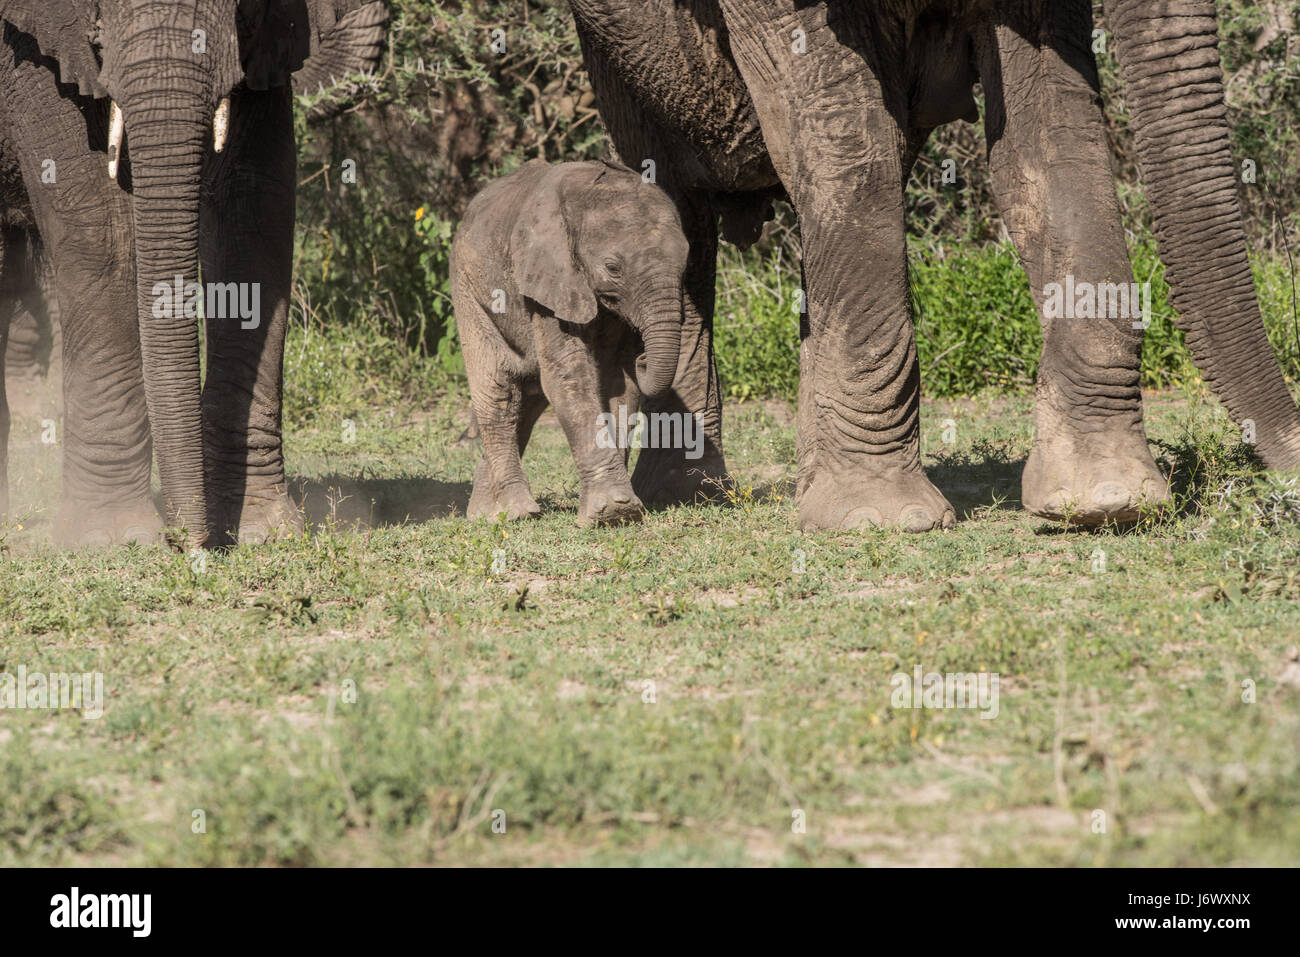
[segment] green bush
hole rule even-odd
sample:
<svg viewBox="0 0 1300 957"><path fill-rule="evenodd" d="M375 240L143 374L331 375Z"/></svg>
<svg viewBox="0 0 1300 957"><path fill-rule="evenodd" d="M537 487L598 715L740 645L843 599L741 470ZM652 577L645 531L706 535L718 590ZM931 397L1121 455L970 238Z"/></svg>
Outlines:
<svg viewBox="0 0 1300 957"><path fill-rule="evenodd" d="M479 0L475 2L390 0L391 24L387 59L372 77L357 76L326 94L298 97L300 157L297 245L297 306L329 323L367 323L416 350L431 354L451 347L450 310L439 296L446 281L446 257L430 253L439 238L407 226L420 208L439 226L458 221L470 197L486 182L537 156L555 160L597 156L605 149L572 22L565 0ZM491 49L494 30L505 30L505 53ZM328 119L308 121L329 106Z"/></svg>
<svg viewBox="0 0 1300 957"><path fill-rule="evenodd" d="M307 349L346 339L339 327L355 328L348 363L362 342L376 349L374 360L336 373L366 396L385 391L366 377L415 369L444 388L463 376L447 290L447 244L467 201L484 183L537 156L555 160L593 158L607 151L566 0L390 0L394 24L387 59L373 77L359 77L324 95L299 98L301 157L295 310ZM1035 376L1042 339L1028 285L995 211L981 126L958 122L938 130L922 153L907 192L912 290L924 389L931 396L1027 388ZM1300 0L1218 0L1223 56L1237 156L1255 162L1259 181L1242 185L1242 199L1255 249L1257 279L1270 337L1289 375L1300 378L1300 324L1294 320L1292 273L1284 248L1296 229L1300 168L1300 41L1292 36ZM746 254L724 246L719 261L716 345L723 390L729 398L796 395L798 378L798 229L788 220ZM1120 195L1137 279L1153 283L1153 320L1144 342L1143 385L1163 389L1197 381L1196 374L1172 318L1132 153L1132 136L1110 44L1099 60ZM341 387L305 364L290 367L306 377L296 394L317 399ZM949 158L957 161L959 183L944 187L939 170ZM387 342L434 361L399 363ZM505 53L490 49L494 30L505 30ZM355 164L356 182L340 181L345 159ZM331 103L331 119L307 122ZM313 402L306 400L299 414L312 415Z"/></svg>

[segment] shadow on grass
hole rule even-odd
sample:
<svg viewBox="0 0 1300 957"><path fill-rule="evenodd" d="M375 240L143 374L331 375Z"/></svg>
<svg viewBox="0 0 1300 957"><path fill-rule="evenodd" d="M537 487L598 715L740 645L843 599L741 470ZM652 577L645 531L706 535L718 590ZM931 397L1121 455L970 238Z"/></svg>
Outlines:
<svg viewBox="0 0 1300 957"><path fill-rule="evenodd" d="M926 469L927 475L953 506L960 521L970 520L979 511L1021 511L1020 482L1026 459L1020 456L1014 456L1002 445L979 441L968 450L936 453L934 464Z"/></svg>
<svg viewBox="0 0 1300 957"><path fill-rule="evenodd" d="M465 515L472 488L471 482L448 482L432 478L362 479L337 475L331 475L316 479L290 478L290 494L302 509L310 526L321 526L329 523L374 528L417 523L434 519Z"/></svg>
<svg viewBox="0 0 1300 957"><path fill-rule="evenodd" d="M361 478L332 475L314 479L292 478L291 492L312 526L330 523L376 528L465 515L472 487L470 482L448 482L431 478ZM959 521L967 521L990 511L1021 512L1020 481L1026 459L995 443L978 442L968 450L937 453L925 472L956 510ZM1248 448L1219 449L1207 464L1207 451L1186 440L1173 443L1154 441L1163 472L1171 474L1174 505L1159 522L1181 517L1197 509L1221 472L1248 473L1261 469ZM795 500L795 482L785 480L753 486L746 495L753 501ZM1048 521L1034 531L1040 535L1070 534L1088 530ZM725 508L738 503L722 487L708 504ZM542 498L545 511L577 512ZM1110 533L1132 529L1105 526Z"/></svg>
<svg viewBox="0 0 1300 957"><path fill-rule="evenodd" d="M969 520L978 513L991 510L1019 512L1022 508L1020 497L1020 479L1025 463L1025 458L1011 458L999 447L982 444L967 452L938 455L936 462L926 468L926 475L955 508L959 521ZM795 481L785 480L753 487L752 496L755 501L764 501L776 498L793 502L796 490Z"/></svg>

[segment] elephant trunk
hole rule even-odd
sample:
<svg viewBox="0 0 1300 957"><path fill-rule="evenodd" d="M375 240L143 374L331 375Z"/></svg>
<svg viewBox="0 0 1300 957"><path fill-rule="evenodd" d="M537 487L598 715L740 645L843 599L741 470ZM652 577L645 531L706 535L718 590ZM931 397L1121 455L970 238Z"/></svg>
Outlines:
<svg viewBox="0 0 1300 957"><path fill-rule="evenodd" d="M1237 172L1231 153L1214 0L1105 0L1105 11L1114 34L1126 99L1129 103L1139 163L1153 213L1156 233L1171 290L1171 300L1198 367L1247 437L1254 431L1257 452L1273 468L1300 468L1300 417L1267 338L1255 292L1237 193Z"/></svg>
<svg viewBox="0 0 1300 957"><path fill-rule="evenodd" d="M201 411L198 321L192 303L198 269L198 236L201 164L210 130L211 113L196 76L191 84L195 92L177 91L178 83L163 91L149 90L126 101L125 112L134 187L139 329L146 399L165 504L166 521L187 528L189 542L202 545L207 538ZM174 64L175 74L196 70L192 64Z"/></svg>
<svg viewBox="0 0 1300 957"><path fill-rule="evenodd" d="M648 298L649 305L638 313L632 324L641 332L645 350L636 363L636 376L638 387L644 396L652 398L662 396L670 389L675 379L679 359L683 320L682 303L680 287L669 292Z"/></svg>

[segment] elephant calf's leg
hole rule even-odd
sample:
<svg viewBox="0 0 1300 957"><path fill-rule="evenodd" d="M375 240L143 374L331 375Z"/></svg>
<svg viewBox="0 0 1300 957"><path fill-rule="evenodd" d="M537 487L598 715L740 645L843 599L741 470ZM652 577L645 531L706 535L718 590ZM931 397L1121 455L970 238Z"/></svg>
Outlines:
<svg viewBox="0 0 1300 957"><path fill-rule="evenodd" d="M615 525L641 521L644 511L642 503L634 492L627 470L625 444L608 429L608 401L601 391L602 376L596 367L589 343L582 338L562 332L554 319L539 318L534 320L544 392L556 410L578 469L580 484L579 523L583 525Z"/></svg>
<svg viewBox="0 0 1300 957"><path fill-rule="evenodd" d="M536 518L542 510L533 497L522 467L521 457L534 426L547 404L544 394L530 394L518 383L489 375L472 374L471 381L475 417L484 449L484 457L476 471L466 515L471 518L495 518L503 513L510 520Z"/></svg>
<svg viewBox="0 0 1300 957"><path fill-rule="evenodd" d="M1041 31L1013 21L990 24L977 43L988 103L987 127L993 187L1006 222L1024 262L1043 321L1044 345L1037 387L1035 442L1022 477L1022 501L1027 510L1042 517L1088 525L1135 520L1142 508L1157 508L1168 502L1167 482L1155 466L1145 438L1139 378L1143 303L1150 295L1134 285L1098 99L1096 67L1091 51L1091 5L1085 0L1035 5L1034 17L1047 19L1052 29ZM1050 37L1039 45L1029 38Z"/></svg>

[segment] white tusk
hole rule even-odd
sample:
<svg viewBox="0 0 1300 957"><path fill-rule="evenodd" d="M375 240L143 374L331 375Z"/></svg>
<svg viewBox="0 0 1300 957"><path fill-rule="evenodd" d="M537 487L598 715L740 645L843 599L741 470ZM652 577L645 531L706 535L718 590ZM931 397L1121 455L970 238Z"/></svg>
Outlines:
<svg viewBox="0 0 1300 957"><path fill-rule="evenodd" d="M213 133L214 152L219 153L223 151L226 141L229 125L230 101L229 97L223 97L219 102L214 118Z"/></svg>
<svg viewBox="0 0 1300 957"><path fill-rule="evenodd" d="M110 100L110 126L108 144L109 161L108 170L110 177L116 181L118 172L121 146L124 134L124 117L118 105Z"/></svg>

